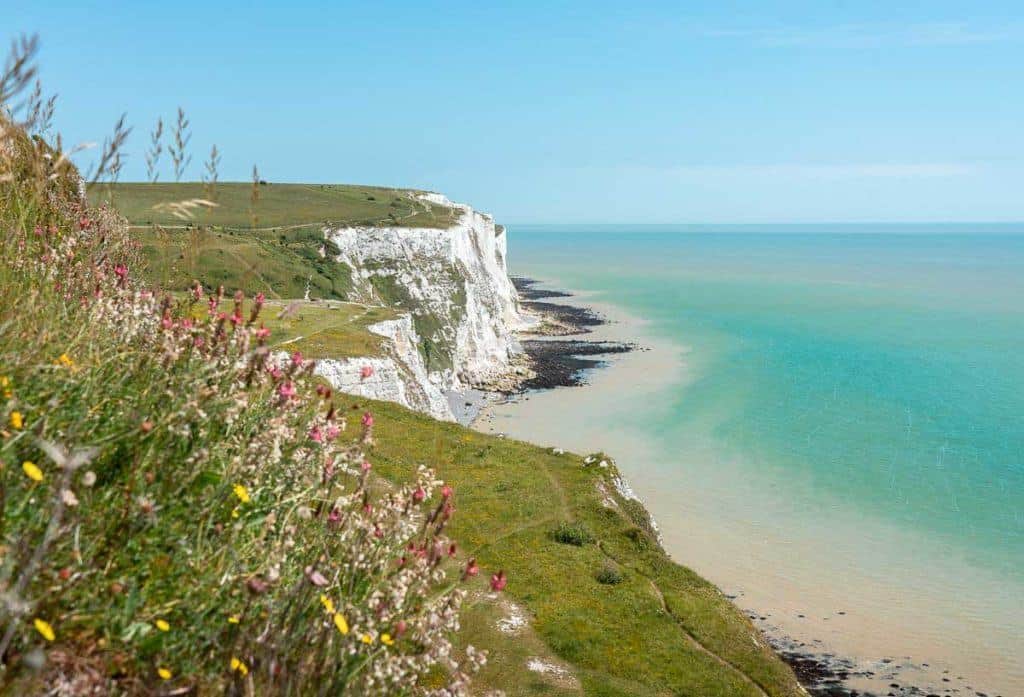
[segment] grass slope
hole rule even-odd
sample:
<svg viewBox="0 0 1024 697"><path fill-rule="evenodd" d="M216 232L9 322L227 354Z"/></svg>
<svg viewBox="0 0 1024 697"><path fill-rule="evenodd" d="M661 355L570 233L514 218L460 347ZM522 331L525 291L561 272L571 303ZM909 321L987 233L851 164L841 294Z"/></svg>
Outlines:
<svg viewBox="0 0 1024 697"><path fill-rule="evenodd" d="M559 455L527 443L486 435L450 423L442 423L392 404L359 400L359 410L371 404L377 419L374 459L376 470L395 480L407 478L418 463L425 462L456 487L457 511L451 531L469 555L476 555L486 570L506 569L511 579L505 594L526 609L532 625L524 636L509 637L494 627L503 609L486 599L466 611L462 640L491 649L494 658L477 681L479 687L501 688L510 694L567 694L620 695L795 695L801 692L789 668L771 651L745 616L713 585L668 558L649 535L646 513L613 494L617 507L602 505L609 470L584 465L580 455ZM527 658L566 664L581 682L579 688L525 669ZM583 524L596 541L580 546L558 543L552 533L562 520ZM613 585L598 583L595 575L610 562L622 570L623 582Z"/></svg>
<svg viewBox="0 0 1024 697"><path fill-rule="evenodd" d="M251 199L254 186L250 183L218 183L212 193L200 182L179 183L137 183L103 184L92 187L89 192L90 204L111 203L133 225L159 225L181 227L187 224L168 211L155 210L154 206L193 199L212 199L217 205L198 214L194 222L216 227L239 229L292 227L324 224L381 225L442 228L450 225L456 214L450 209L416 199L416 191L367 186L314 184L266 184L258 187L259 198L254 208Z"/></svg>
<svg viewBox="0 0 1024 697"><path fill-rule="evenodd" d="M348 267L334 262L332 245L323 239L323 225L380 225L445 228L454 223L458 213L449 208L421 201L412 190L344 185L272 184L258 187L259 201L252 206L252 183L219 183L213 193L217 206L195 210L194 219L184 221L157 207L164 204L211 196L202 183L124 183L91 187L89 197L91 204L109 203L127 218L143 247L149 280L171 290L183 290L197 279L210 289L220 285L253 293L262 291L270 297L293 298L304 297L308 289L311 297L345 299L352 286Z"/></svg>

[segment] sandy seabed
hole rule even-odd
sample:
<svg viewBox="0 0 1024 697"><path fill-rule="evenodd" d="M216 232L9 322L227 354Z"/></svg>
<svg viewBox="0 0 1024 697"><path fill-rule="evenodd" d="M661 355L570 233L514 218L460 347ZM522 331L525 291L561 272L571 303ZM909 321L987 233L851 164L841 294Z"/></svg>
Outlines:
<svg viewBox="0 0 1024 697"><path fill-rule="evenodd" d="M954 553L881 521L855 517L839 509L831 520L804 519L774 484L741 471L742 463L718 461L711 451L702 462L698 445L678 463L638 431L621 426L665 396L666 387L682 394L694 375L688 360L689 349L653 335L645 321L586 294L580 293L558 301L592 308L610 320L584 336L584 340L637 343L640 350L608 357L608 367L590 372L585 386L539 391L486 405L472 425L475 429L585 454L601 450L610 454L660 526L668 554L717 584L745 610L779 649L817 656L850 673L843 686L875 694L1024 695L1024 609L1000 579L962 561Z"/></svg>

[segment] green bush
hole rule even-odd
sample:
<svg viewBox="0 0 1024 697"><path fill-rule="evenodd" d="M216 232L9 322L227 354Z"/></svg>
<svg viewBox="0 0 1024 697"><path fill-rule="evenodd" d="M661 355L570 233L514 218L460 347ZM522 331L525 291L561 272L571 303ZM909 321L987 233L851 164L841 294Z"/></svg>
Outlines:
<svg viewBox="0 0 1024 697"><path fill-rule="evenodd" d="M552 533L554 539L559 543L577 546L582 546L586 544L593 543L595 539L590 531L583 525L579 523L574 523L562 522Z"/></svg>
<svg viewBox="0 0 1024 697"><path fill-rule="evenodd" d="M604 564L600 570L596 573L595 578L599 583L607 585L617 585L623 581L624 577L620 569L614 563L609 561Z"/></svg>

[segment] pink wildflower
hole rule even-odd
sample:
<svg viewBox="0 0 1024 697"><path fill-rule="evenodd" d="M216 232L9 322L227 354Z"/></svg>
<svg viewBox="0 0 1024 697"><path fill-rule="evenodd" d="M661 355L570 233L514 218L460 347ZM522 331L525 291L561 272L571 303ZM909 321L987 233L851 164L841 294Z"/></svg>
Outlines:
<svg viewBox="0 0 1024 697"><path fill-rule="evenodd" d="M374 374L374 369L372 365L363 365L360 371L361 379L366 379L370 377Z"/></svg>
<svg viewBox="0 0 1024 697"><path fill-rule="evenodd" d="M265 339L270 335L271 331L261 324L261 326L256 331L256 337L261 340Z"/></svg>
<svg viewBox="0 0 1024 697"><path fill-rule="evenodd" d="M368 411L363 414L361 421L363 427L368 428L372 427L374 423L374 418L371 412Z"/></svg>
<svg viewBox="0 0 1024 697"><path fill-rule="evenodd" d="M309 438L315 442L319 443L323 443L323 434L318 426L314 425L309 432Z"/></svg>
<svg viewBox="0 0 1024 697"><path fill-rule="evenodd" d="M365 472L369 471L372 467L371 463L367 461L363 461L361 464L361 469L364 473Z"/></svg>
<svg viewBox="0 0 1024 697"><path fill-rule="evenodd" d="M326 436L327 440L332 441L336 439L340 433L340 428L334 424L330 424L326 430Z"/></svg>
<svg viewBox="0 0 1024 697"><path fill-rule="evenodd" d="M421 487L417 487L412 496L415 503L421 503L425 499L426 495L425 490Z"/></svg>
<svg viewBox="0 0 1024 697"><path fill-rule="evenodd" d="M303 366L303 360L302 356L300 352L296 351L291 356L291 361L294 366L299 367Z"/></svg>
<svg viewBox="0 0 1024 697"><path fill-rule="evenodd" d="M490 581L490 586L492 591L497 592L504 590L508 580L503 570L499 570L498 574L493 574Z"/></svg>
<svg viewBox="0 0 1024 697"><path fill-rule="evenodd" d="M452 496L453 492L452 488L446 484L442 487L441 492L442 498L446 500Z"/></svg>
<svg viewBox="0 0 1024 697"><path fill-rule="evenodd" d="M280 385L278 390L281 397L287 400L295 397L296 391L294 384L290 381L286 381Z"/></svg>
<svg viewBox="0 0 1024 697"><path fill-rule="evenodd" d="M478 574L480 570L475 558L471 558L467 563L466 568L465 566L463 577L466 578L474 577Z"/></svg>
<svg viewBox="0 0 1024 697"><path fill-rule="evenodd" d="M310 567L305 567L305 573L308 579L314 586L321 587L328 585L328 580L318 571Z"/></svg>
<svg viewBox="0 0 1024 697"><path fill-rule="evenodd" d="M261 307L265 302L265 296L263 292L260 292L255 295L254 301L257 307Z"/></svg>
<svg viewBox="0 0 1024 697"><path fill-rule="evenodd" d="M328 515L328 522L332 524L337 524L341 519L341 511L337 508L332 508Z"/></svg>
<svg viewBox="0 0 1024 697"><path fill-rule="evenodd" d="M448 551L448 556L453 559L457 553L457 546L454 542L449 545Z"/></svg>

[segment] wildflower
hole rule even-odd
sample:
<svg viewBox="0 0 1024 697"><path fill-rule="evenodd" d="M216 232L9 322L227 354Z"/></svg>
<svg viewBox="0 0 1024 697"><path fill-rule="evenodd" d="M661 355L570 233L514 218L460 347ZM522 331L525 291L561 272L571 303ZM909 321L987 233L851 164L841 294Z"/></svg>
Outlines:
<svg viewBox="0 0 1024 697"><path fill-rule="evenodd" d="M360 466L362 471L364 472L368 472L372 467L371 463L367 461L363 461Z"/></svg>
<svg viewBox="0 0 1024 697"><path fill-rule="evenodd" d="M266 592L269 588L269 583L268 583L258 576L251 578L247 581L247 587L250 592L255 595L260 595Z"/></svg>
<svg viewBox="0 0 1024 697"><path fill-rule="evenodd" d="M233 518L237 518L241 515L240 514L238 507L236 507L232 509L231 513L231 517Z"/></svg>
<svg viewBox="0 0 1024 697"><path fill-rule="evenodd" d="M262 292L258 292L254 298L255 305L261 307L265 302L265 294Z"/></svg>
<svg viewBox="0 0 1024 697"><path fill-rule="evenodd" d="M55 640L55 633L51 625L43 619L35 618L33 624L36 630L46 641L51 642Z"/></svg>
<svg viewBox="0 0 1024 697"><path fill-rule="evenodd" d="M239 500L243 503L249 503L251 499L249 494L245 486L241 484L236 484L233 489L234 493Z"/></svg>
<svg viewBox="0 0 1024 697"><path fill-rule="evenodd" d="M128 268L123 264L119 264L115 266L115 273L122 282L127 277L128 273Z"/></svg>
<svg viewBox="0 0 1024 697"><path fill-rule="evenodd" d="M340 429L336 424L332 424L327 427L326 432L326 436L327 440L332 441L337 438L340 433Z"/></svg>
<svg viewBox="0 0 1024 697"><path fill-rule="evenodd" d="M64 489L61 493L61 499L65 506L71 508L76 507L79 503L79 501L72 490L68 489Z"/></svg>
<svg viewBox="0 0 1024 697"><path fill-rule="evenodd" d="M407 623L403 620L399 620L396 625L395 630L396 636L401 637L405 633L407 629Z"/></svg>
<svg viewBox="0 0 1024 697"><path fill-rule="evenodd" d="M172 672L168 669L164 667L160 667L157 671L160 678L164 680L168 680L172 678Z"/></svg>
<svg viewBox="0 0 1024 697"><path fill-rule="evenodd" d="M168 622L163 619L159 619L155 621L155 625L160 631L165 632L170 631L170 626Z"/></svg>
<svg viewBox="0 0 1024 697"><path fill-rule="evenodd" d="M327 596L325 594L321 594L320 601L324 608L327 613L333 615L336 613L336 610L332 600Z"/></svg>
<svg viewBox="0 0 1024 697"><path fill-rule="evenodd" d="M23 415L18 411L12 411L9 418L11 427L17 430L21 430L24 424Z"/></svg>
<svg viewBox="0 0 1024 697"><path fill-rule="evenodd" d="M361 638L361 642L367 645L372 645L373 641L373 639L371 635L367 634L363 634Z"/></svg>
<svg viewBox="0 0 1024 697"><path fill-rule="evenodd" d="M335 613L333 616L333 621L335 625L339 632L343 635L347 635L349 632L349 627L347 622L343 615L339 613Z"/></svg>
<svg viewBox="0 0 1024 697"><path fill-rule="evenodd" d="M32 480L36 482L41 482L44 478L42 470L34 463L30 461L26 461L22 463L22 468L26 476L27 476Z"/></svg>
<svg viewBox="0 0 1024 697"><path fill-rule="evenodd" d="M239 624L240 622L240 616L238 615L230 615L226 621L230 624Z"/></svg>
<svg viewBox="0 0 1024 697"><path fill-rule="evenodd" d="M2 389L4 398L9 399L12 395L11 384L10 379L6 376L0 376L0 389Z"/></svg>
<svg viewBox="0 0 1024 697"><path fill-rule="evenodd" d="M448 556L453 559L457 553L457 548L456 543L452 542L448 549Z"/></svg>
<svg viewBox="0 0 1024 697"><path fill-rule="evenodd" d="M507 586L507 578L503 570L499 570L498 574L493 574L490 581L491 590L495 592L500 592Z"/></svg>
<svg viewBox="0 0 1024 697"><path fill-rule="evenodd" d="M365 365L361 367L360 374L362 379L366 379L370 377L374 374L374 369L372 365Z"/></svg>
<svg viewBox="0 0 1024 697"><path fill-rule="evenodd" d="M82 479L82 483L85 487L90 488L95 484L97 478L95 472L91 471L85 472Z"/></svg>
<svg viewBox="0 0 1024 697"><path fill-rule="evenodd" d="M453 492L452 488L446 484L441 489L442 499L448 499L452 496Z"/></svg>
<svg viewBox="0 0 1024 697"><path fill-rule="evenodd" d="M59 357L55 362L55 364L70 368L75 368L75 362L69 357L67 353L62 353Z"/></svg>
<svg viewBox="0 0 1024 697"><path fill-rule="evenodd" d="M314 425L309 432L309 438L315 442L319 443L323 443L323 434L318 425Z"/></svg>
<svg viewBox="0 0 1024 697"><path fill-rule="evenodd" d="M291 355L290 359L292 363L296 367L301 367L303 364L303 358L300 352L296 351Z"/></svg>
<svg viewBox="0 0 1024 697"><path fill-rule="evenodd" d="M386 633L383 633L380 638L382 643L387 646L392 646L394 643L394 641L390 634Z"/></svg>
<svg viewBox="0 0 1024 697"><path fill-rule="evenodd" d="M237 672L244 676L248 674L248 668L244 662L236 657L232 657L230 660L230 668L232 672Z"/></svg>
<svg viewBox="0 0 1024 697"><path fill-rule="evenodd" d="M426 495L425 491L422 487L418 487L413 493L413 501L416 503L420 503L425 499Z"/></svg>
<svg viewBox="0 0 1024 697"><path fill-rule="evenodd" d="M296 390L294 384L290 381L282 383L279 387L279 393L281 397L287 400L293 398L296 394Z"/></svg>
<svg viewBox="0 0 1024 697"><path fill-rule="evenodd" d="M271 331L261 324L259 328L256 331L256 337L260 340L264 340L270 335Z"/></svg>
<svg viewBox="0 0 1024 697"><path fill-rule="evenodd" d="M151 432L154 426L151 420L145 420L141 423L140 428L143 433L147 433Z"/></svg>
<svg viewBox="0 0 1024 697"><path fill-rule="evenodd" d="M327 578L323 576L323 574L311 567L306 567L305 572L308 579L314 586L321 587L326 586L328 582Z"/></svg>
<svg viewBox="0 0 1024 697"><path fill-rule="evenodd" d="M374 423L374 419L371 412L365 412L362 417L361 422L363 427L368 428L372 427Z"/></svg>

